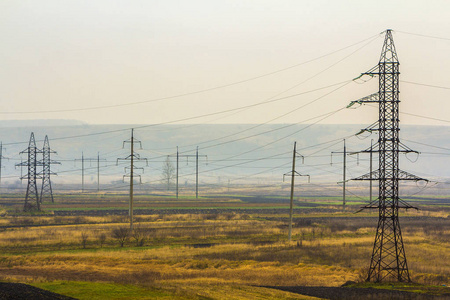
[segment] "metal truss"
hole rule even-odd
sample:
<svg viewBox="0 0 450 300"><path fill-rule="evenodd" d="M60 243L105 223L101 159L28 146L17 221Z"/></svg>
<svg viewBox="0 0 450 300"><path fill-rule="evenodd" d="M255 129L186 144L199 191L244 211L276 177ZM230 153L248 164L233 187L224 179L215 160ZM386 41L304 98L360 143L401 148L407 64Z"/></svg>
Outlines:
<svg viewBox="0 0 450 300"><path fill-rule="evenodd" d="M415 152L400 143L399 136L399 74L399 63L391 31L387 29L381 55L378 65L362 75L379 76L379 92L353 102L349 105L369 103L379 103L379 120L363 131L378 131L378 141L375 146L376 150L372 148L361 152L379 152L379 169L353 180L378 180L379 186L378 204L372 203L363 208L378 208L379 218L367 280L376 282L387 281L394 281L407 282L411 281L408 269L399 220L399 208L414 208L399 198L399 180L411 180L416 181L424 179L403 171L399 170L399 152Z"/></svg>
<svg viewBox="0 0 450 300"><path fill-rule="evenodd" d="M58 162L51 160L51 154L57 153L55 151L51 150L48 139L48 136L45 136L45 138L42 152L43 154L43 158L40 164L42 167L42 172L38 174L42 175L42 184L40 196L40 204L45 200L51 200L52 203L54 203L54 199L53 195L51 182L50 177L52 175L56 175L56 173L51 172L51 164L61 164Z"/></svg>
<svg viewBox="0 0 450 300"><path fill-rule="evenodd" d="M35 142L34 133L31 133L29 144L28 148L19 153L23 154L27 153L28 157L27 161L16 165L17 166L26 166L28 170L26 175L21 177L21 179L28 179L25 201L23 210L26 212L31 211L40 211L40 203L37 186L36 180L41 177L37 177L37 169L38 163L36 159L37 153L41 153L43 151L38 150Z"/></svg>

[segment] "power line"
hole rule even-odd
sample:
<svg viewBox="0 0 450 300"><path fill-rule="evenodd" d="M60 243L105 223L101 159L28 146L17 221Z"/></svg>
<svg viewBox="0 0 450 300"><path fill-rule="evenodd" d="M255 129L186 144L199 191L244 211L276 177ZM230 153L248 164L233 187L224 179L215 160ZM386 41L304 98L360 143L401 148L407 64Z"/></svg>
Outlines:
<svg viewBox="0 0 450 300"><path fill-rule="evenodd" d="M257 76L242 80L227 84L221 85L214 87L196 91L181 94L165 97L158 98L147 100L128 103L101 106L82 108L68 109L52 110L34 111L0 112L0 114L25 114L48 113L53 113L68 112L81 111L96 110L110 108L129 106L148 103L172 99L193 95L208 92L214 90L225 88L227 87L244 83L265 77L285 71L320 59L334 54L343 50L347 49L364 42L371 40L368 44L380 35L377 34L361 41L342 48L331 52L321 56L284 68Z"/></svg>
<svg viewBox="0 0 450 300"><path fill-rule="evenodd" d="M439 37L435 36L425 35L424 34L412 33L408 32L400 31L395 30L394 32L406 34L417 36L429 38L444 40L450 41L450 38Z"/></svg>
<svg viewBox="0 0 450 300"><path fill-rule="evenodd" d="M441 119L427 116L415 114L404 112L400 112L400 115L408 115L425 119L428 119L438 121L449 123L450 123L450 120ZM364 103L362 103L362 104L372 108L378 108L375 106L370 104Z"/></svg>
<svg viewBox="0 0 450 300"><path fill-rule="evenodd" d="M410 140L404 139L402 139L408 142L410 142L426 146L439 149L450 151L450 148L440 147L441 146L436 146L429 144L424 143Z"/></svg>
<svg viewBox="0 0 450 300"><path fill-rule="evenodd" d="M405 81L401 80L400 82L410 84L423 86L435 88L444 89L450 90L450 87L434 85L427 84L414 82L409 81Z"/></svg>
<svg viewBox="0 0 450 300"><path fill-rule="evenodd" d="M250 108L266 104L291 98L313 92L328 88L339 85L344 85L338 88L338 89L352 82L352 80L347 80L342 82L332 84L327 86L304 92L282 97L268 101L264 102L260 102L231 109L190 117L169 121L152 124L137 126L133 127L133 129L139 129L164 125L172 124L206 117L244 109L246 108ZM125 128L112 130L93 133L83 134L61 137L52 138L52 140L62 140L93 136L108 134L119 132L123 132L128 131L132 129L132 127L127 127ZM4 145L12 145L25 144L28 142L13 142L9 143L5 143ZM329 95L327 94L321 97ZM313 101L320 100L317 99Z"/></svg>

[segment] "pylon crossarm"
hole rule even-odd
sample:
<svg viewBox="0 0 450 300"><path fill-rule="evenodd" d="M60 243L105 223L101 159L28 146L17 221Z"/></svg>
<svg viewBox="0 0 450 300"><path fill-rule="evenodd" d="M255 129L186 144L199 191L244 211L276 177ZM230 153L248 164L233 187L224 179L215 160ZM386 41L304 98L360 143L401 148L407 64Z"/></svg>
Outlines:
<svg viewBox="0 0 450 300"><path fill-rule="evenodd" d="M398 208L401 209L399 208L404 209L412 209L419 210L419 208L411 205L405 201L401 199L399 199L399 203L400 203L404 204L400 206L399 204Z"/></svg>
<svg viewBox="0 0 450 300"><path fill-rule="evenodd" d="M370 172L364 175L351 179L352 180L362 181L363 180L378 180L379 178L379 170L375 170L375 171Z"/></svg>
<svg viewBox="0 0 450 300"><path fill-rule="evenodd" d="M409 147L400 142L399 143L399 148L403 149L398 151L404 153L415 153L420 154L420 152L410 149Z"/></svg>
<svg viewBox="0 0 450 300"><path fill-rule="evenodd" d="M380 151L378 150L374 150L374 148L379 148L379 144L378 142L376 143L370 147L364 150L355 152L350 152L349 155L353 155L361 153L372 153L370 152L375 153Z"/></svg>
<svg viewBox="0 0 450 300"><path fill-rule="evenodd" d="M379 97L378 92L376 93L374 93L368 96L366 96L357 100L351 101L347 107L345 108L351 108L353 105L358 104L361 106L362 104L367 103L378 103L379 101Z"/></svg>
<svg viewBox="0 0 450 300"><path fill-rule="evenodd" d="M360 130L360 131L355 134L355 136L358 136L366 132L369 132L370 134L375 131L379 131L378 125L379 125L378 121L374 123L368 127Z"/></svg>
<svg viewBox="0 0 450 300"><path fill-rule="evenodd" d="M355 81L361 78L366 75L373 77L379 74L378 67L380 66L376 65L366 72L362 73L357 77L352 80Z"/></svg>
<svg viewBox="0 0 450 300"><path fill-rule="evenodd" d="M399 180L405 180L418 181L422 181L429 182L429 180L424 178L422 178L412 174L405 171L399 170L398 174Z"/></svg>

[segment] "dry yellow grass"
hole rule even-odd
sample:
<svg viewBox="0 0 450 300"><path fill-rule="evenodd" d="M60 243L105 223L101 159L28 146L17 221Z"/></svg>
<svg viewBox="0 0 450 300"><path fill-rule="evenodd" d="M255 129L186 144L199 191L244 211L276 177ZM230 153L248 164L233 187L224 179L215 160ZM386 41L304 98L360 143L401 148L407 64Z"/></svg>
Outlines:
<svg viewBox="0 0 450 300"><path fill-rule="evenodd" d="M230 295L229 299L261 298L310 299L288 293L267 289L260 286L290 286L295 285L338 286L350 280L359 281L368 263L372 249L374 228L363 226L350 226L348 221L340 229L338 221L318 224L313 223L293 228L294 241L288 244L286 240L287 227L284 222L252 218L241 214L207 216L201 215L164 215L141 216L135 227L146 229L145 247L136 247L132 237L121 247L112 235L113 228L128 227L123 218L111 217L94 217L86 218L91 224L56 225L10 228L0 232L0 278L4 280L39 281L67 280L124 283L166 289L176 294L196 295L218 299L225 294ZM413 228L404 232L404 239L410 270L414 280L421 283L448 284L450 277L450 245L448 229L433 226L429 228ZM61 220L54 217L46 217L40 221L51 224ZM87 234L87 250L82 247L82 233ZM99 244L102 233L105 237L104 244ZM13 222L6 218L5 225ZM197 248L191 244L201 244ZM69 216L68 223L73 221Z"/></svg>

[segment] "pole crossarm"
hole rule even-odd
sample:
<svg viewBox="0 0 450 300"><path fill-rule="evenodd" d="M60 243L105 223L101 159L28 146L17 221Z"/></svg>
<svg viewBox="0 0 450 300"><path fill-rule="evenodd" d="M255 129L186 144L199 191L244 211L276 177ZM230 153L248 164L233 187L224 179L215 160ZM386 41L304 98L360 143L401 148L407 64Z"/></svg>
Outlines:
<svg viewBox="0 0 450 300"><path fill-rule="evenodd" d="M288 172L284 174L283 175L283 181L284 183L285 176L292 176L293 172L295 177L296 176L308 177L308 183L310 183L310 175L304 174L300 174L299 172L295 171L294 172L290 171L291 172Z"/></svg>

